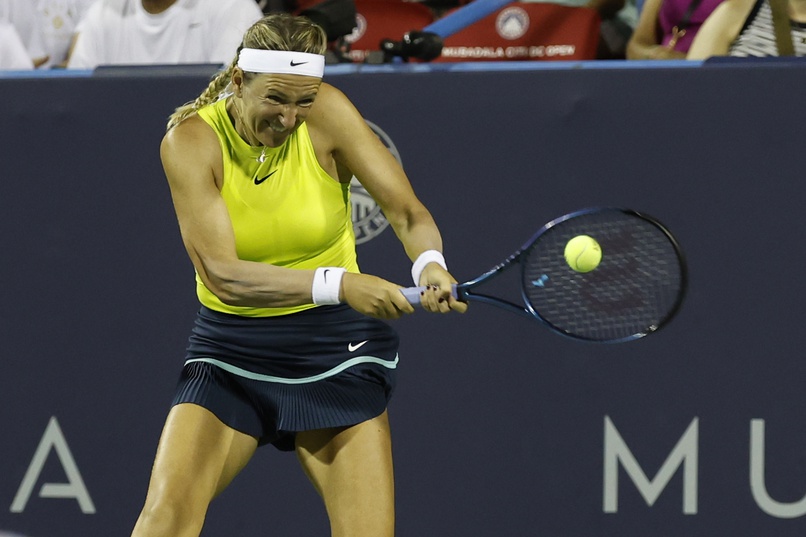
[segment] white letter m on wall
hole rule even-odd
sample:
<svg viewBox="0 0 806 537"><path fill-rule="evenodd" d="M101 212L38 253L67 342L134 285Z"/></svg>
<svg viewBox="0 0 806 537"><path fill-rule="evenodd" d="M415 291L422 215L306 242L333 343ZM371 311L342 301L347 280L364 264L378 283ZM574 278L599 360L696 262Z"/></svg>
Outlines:
<svg viewBox="0 0 806 537"><path fill-rule="evenodd" d="M604 441L604 495L603 508L606 513L618 513L618 469L620 463L648 505L652 506L680 466L683 465L683 514L696 514L698 498L698 418L694 418L689 426L663 464L654 478L649 480L620 434L608 416L605 416Z"/></svg>

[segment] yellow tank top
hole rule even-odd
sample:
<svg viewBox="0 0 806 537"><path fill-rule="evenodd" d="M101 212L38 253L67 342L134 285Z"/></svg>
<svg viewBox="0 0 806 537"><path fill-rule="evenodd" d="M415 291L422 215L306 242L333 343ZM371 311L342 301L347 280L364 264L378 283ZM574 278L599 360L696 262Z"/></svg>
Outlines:
<svg viewBox="0 0 806 537"><path fill-rule="evenodd" d="M306 124L302 124L279 148L252 147L238 135L226 111L226 100L222 99L199 110L197 114L217 132L223 155L223 184L221 192L234 227L237 255L241 259L297 269L314 269L321 266L343 267L352 272L359 272L355 249L355 237L352 225L349 184L341 184L325 172L318 163ZM222 303L205 285L196 274L197 294L202 304L216 311L251 317L279 316L312 308L313 304L281 308L260 308L233 306ZM263 150L266 159L260 162Z"/></svg>

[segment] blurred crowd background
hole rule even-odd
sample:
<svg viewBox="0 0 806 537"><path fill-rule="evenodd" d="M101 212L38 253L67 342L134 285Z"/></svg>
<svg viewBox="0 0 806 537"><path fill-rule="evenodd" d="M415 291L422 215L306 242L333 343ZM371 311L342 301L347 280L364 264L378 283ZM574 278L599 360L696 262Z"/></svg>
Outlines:
<svg viewBox="0 0 806 537"><path fill-rule="evenodd" d="M482 0L0 0L0 70L93 69L102 65L187 64L224 64L230 62L245 29L264 14L281 11L305 15L324 27L330 40L328 63L448 62L460 61L645 60L702 59L714 56L801 56L806 54L806 0L529 0L503 4L488 15L446 36L428 30L433 24ZM790 39L774 25L776 9L786 14Z"/></svg>

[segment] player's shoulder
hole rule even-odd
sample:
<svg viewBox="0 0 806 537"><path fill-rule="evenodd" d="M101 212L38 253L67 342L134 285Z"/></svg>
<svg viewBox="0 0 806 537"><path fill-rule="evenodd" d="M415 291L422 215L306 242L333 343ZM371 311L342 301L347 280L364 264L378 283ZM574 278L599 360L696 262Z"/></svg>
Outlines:
<svg viewBox="0 0 806 537"><path fill-rule="evenodd" d="M351 104L349 99L342 91L330 84L322 81L315 102L315 107L326 108L338 107Z"/></svg>
<svg viewBox="0 0 806 537"><path fill-rule="evenodd" d="M167 131L163 137L160 149L163 158L174 158L181 155L186 158L189 156L202 161L210 158L221 150L216 133L201 117L194 113Z"/></svg>
<svg viewBox="0 0 806 537"><path fill-rule="evenodd" d="M332 125L339 124L361 117L356 108L347 96L340 90L329 84L323 82L320 87L315 101L308 119L308 124L316 127L327 128Z"/></svg>

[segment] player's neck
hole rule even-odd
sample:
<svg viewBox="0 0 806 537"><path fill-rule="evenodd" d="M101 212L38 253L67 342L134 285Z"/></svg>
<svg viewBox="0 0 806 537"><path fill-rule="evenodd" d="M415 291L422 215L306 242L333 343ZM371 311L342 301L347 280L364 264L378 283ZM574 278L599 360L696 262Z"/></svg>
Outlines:
<svg viewBox="0 0 806 537"><path fill-rule="evenodd" d="M145 10L146 11L151 14L157 14L161 13L165 11L173 5L178 0L141 0L142 5Z"/></svg>
<svg viewBox="0 0 806 537"><path fill-rule="evenodd" d="M248 129L242 120L242 115L235 102L231 98L227 104L226 108L230 119L238 135L248 144L254 146L259 146L263 145L256 137L250 136Z"/></svg>

